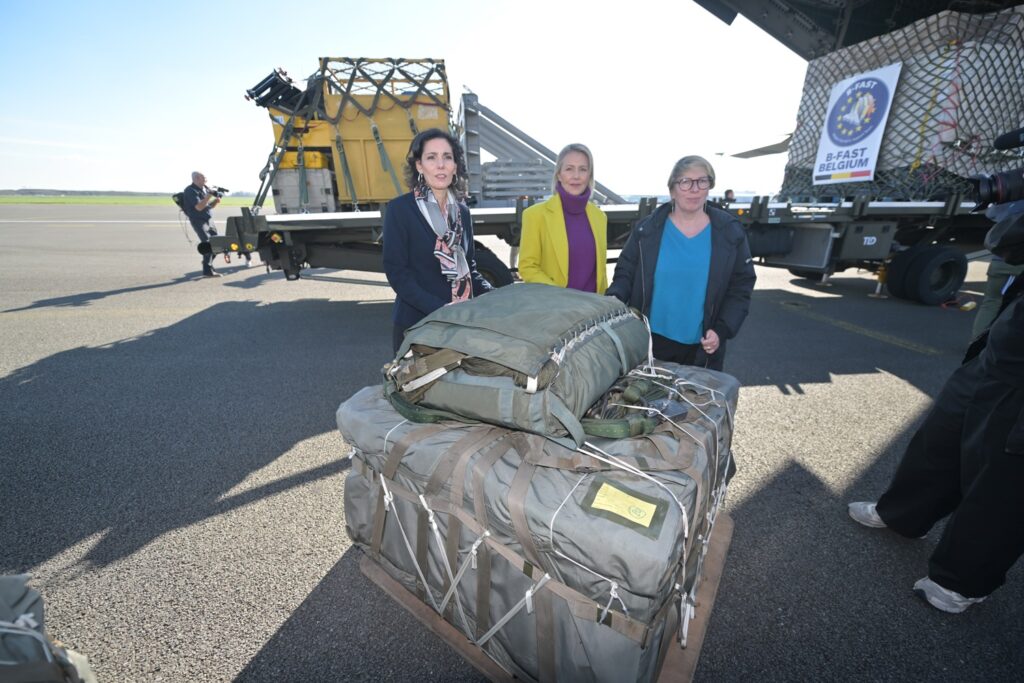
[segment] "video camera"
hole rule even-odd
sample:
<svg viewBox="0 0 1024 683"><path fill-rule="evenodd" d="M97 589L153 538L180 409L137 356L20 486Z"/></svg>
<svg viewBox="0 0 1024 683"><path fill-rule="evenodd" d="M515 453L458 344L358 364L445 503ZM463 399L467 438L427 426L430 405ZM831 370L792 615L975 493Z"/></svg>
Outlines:
<svg viewBox="0 0 1024 683"><path fill-rule="evenodd" d="M969 178L974 186L980 209L986 207L990 204L1001 204L1024 199L1024 168L1017 168L1012 170L990 175L976 175ZM997 150L1007 150L1021 147L1024 143L1024 127L998 136L993 143L993 148Z"/></svg>
<svg viewBox="0 0 1024 683"><path fill-rule="evenodd" d="M228 189L222 187L216 186L206 186L207 193L217 198L221 198L230 192Z"/></svg>

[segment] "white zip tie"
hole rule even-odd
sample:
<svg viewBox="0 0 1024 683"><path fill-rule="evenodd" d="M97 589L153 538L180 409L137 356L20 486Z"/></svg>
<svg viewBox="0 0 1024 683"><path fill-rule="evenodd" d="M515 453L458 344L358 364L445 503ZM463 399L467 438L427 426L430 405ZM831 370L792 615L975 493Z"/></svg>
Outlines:
<svg viewBox="0 0 1024 683"><path fill-rule="evenodd" d="M600 615L599 622L603 623L611 607L614 600L618 600L623 609L624 612L628 618L628 609L618 593L618 584L611 580L610 595L608 602L605 606Z"/></svg>
<svg viewBox="0 0 1024 683"><path fill-rule="evenodd" d="M529 604L532 612L532 601L533 595L543 587L551 578L549 574L545 573L541 579L527 590L523 598L514 606L485 634L475 641L477 646L481 647L525 606Z"/></svg>
<svg viewBox="0 0 1024 683"><path fill-rule="evenodd" d="M444 597L441 604L441 609L443 610L452 596L469 566L475 571L477 568L477 551L479 547L490 534L486 529L481 536L476 539L468 552L469 558L463 562L458 571L453 578L448 591Z"/></svg>

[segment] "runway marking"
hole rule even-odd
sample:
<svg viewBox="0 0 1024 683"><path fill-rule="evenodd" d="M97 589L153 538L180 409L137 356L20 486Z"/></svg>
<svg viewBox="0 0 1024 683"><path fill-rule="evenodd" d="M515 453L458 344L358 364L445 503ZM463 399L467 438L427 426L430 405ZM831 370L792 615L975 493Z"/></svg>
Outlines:
<svg viewBox="0 0 1024 683"><path fill-rule="evenodd" d="M828 324L843 330L924 355L937 356L943 355L941 351L932 347L914 342L845 321L837 320L810 310L795 302L783 302L775 302L787 310L812 320Z"/></svg>

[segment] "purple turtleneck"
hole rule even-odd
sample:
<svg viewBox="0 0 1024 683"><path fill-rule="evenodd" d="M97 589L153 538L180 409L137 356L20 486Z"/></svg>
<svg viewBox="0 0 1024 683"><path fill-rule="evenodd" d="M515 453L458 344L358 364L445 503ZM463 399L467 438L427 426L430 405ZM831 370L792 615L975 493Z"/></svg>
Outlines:
<svg viewBox="0 0 1024 683"><path fill-rule="evenodd" d="M567 287L588 292L597 292L596 251L594 236L585 211L587 203L591 195L591 189L587 188L581 195L568 194L559 182L556 187L561 200L566 228L568 244L568 276Z"/></svg>

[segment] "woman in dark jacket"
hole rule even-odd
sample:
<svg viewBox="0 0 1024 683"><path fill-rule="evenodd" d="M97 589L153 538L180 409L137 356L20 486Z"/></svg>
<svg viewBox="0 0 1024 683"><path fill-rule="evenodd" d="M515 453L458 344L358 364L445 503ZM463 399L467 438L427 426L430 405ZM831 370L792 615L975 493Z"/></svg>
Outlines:
<svg viewBox="0 0 1024 683"><path fill-rule="evenodd" d="M708 191L715 186L714 170L708 161L698 156L686 156L676 163L668 182L671 201L661 206L634 228L618 260L611 285L606 293L641 311L650 320L654 356L658 359L722 370L724 362L726 340L735 336L748 313L751 294L756 278L745 233L739 222L728 213L707 204Z"/></svg>
<svg viewBox="0 0 1024 683"><path fill-rule="evenodd" d="M406 159L405 180L412 191L390 201L386 208L383 231L383 259L386 276L396 295L393 311L393 347L396 353L402 342L405 330L433 311L445 305L462 301L491 290L490 284L477 272L470 211L463 201L468 174L463 152L457 140L450 134L438 128L420 132L412 142Z"/></svg>

